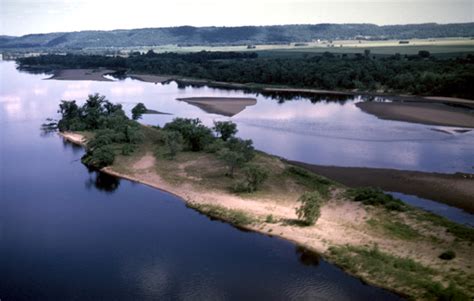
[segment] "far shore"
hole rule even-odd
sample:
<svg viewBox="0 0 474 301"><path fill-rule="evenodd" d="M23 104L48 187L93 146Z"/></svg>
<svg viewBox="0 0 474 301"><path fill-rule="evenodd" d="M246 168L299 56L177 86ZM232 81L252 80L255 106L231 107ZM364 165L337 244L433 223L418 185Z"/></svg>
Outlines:
<svg viewBox="0 0 474 301"><path fill-rule="evenodd" d="M376 116L381 119L400 121L425 124L445 126L463 127L468 128L474 128L474 114L466 110L460 109L437 103L421 103L389 102L360 102L355 105L365 112Z"/></svg>

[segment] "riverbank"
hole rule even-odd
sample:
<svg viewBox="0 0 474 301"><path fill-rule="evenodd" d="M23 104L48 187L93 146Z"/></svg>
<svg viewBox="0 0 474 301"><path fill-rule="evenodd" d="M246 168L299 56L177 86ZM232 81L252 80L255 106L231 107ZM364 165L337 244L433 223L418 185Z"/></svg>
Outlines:
<svg viewBox="0 0 474 301"><path fill-rule="evenodd" d="M326 177L350 187L365 187L367 186L378 187L386 191L394 191L436 201L460 208L474 214L474 203L472 197L474 194L474 175L458 173L454 174L431 173L414 171L374 168L352 167L324 166L292 161L288 161L289 163L300 166Z"/></svg>
<svg viewBox="0 0 474 301"><path fill-rule="evenodd" d="M474 114L468 111L452 107L438 103L416 103L394 102L360 102L355 105L363 111L376 116L381 119L400 121L425 124L447 126L452 126L470 128L474 128Z"/></svg>
<svg viewBox="0 0 474 301"><path fill-rule="evenodd" d="M206 214L235 223L234 216L240 216L244 223L237 226L254 231L283 238L315 251L359 277L372 284L390 289L420 299L430 299L432 293L428 287L439 281L445 286L452 281L468 294L474 286L472 282L473 268L470 262L472 243L461 231L447 232L447 228L437 220L430 220L428 215L421 211L414 209L407 212L393 212L351 201L347 198L344 187L337 184L331 184L328 191L330 198L321 210L321 216L314 226L302 227L297 221L295 210L299 205L296 200L308 188L299 175L289 172L291 166L277 158L259 152L255 162L271 170L271 176L262 189L254 193L235 194L229 191L229 186L234 180L224 176L227 168L211 154L184 152L178 154L174 161L154 155L153 145L145 143L131 156L118 156L114 164L102 170L106 173L170 192L181 198L190 206ZM380 254L409 265L413 262L429 270L430 274L396 268L397 274L383 262L378 262L385 268L376 273L370 273L366 269L350 267L345 264L354 256L364 256L368 259L375 254ZM457 258L449 262L441 260L437 256L448 249L455 249ZM84 140L64 132L64 138L83 144ZM421 278L422 282L407 281L407 279ZM375 245L379 253L369 252ZM145 131L155 130L147 127ZM366 250L370 253L359 252Z"/></svg>

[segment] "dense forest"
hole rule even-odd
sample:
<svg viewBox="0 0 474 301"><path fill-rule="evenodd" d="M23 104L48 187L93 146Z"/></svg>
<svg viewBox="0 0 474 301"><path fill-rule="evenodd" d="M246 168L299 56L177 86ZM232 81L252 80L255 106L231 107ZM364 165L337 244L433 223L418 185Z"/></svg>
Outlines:
<svg viewBox="0 0 474 301"><path fill-rule="evenodd" d="M425 95L439 95L474 99L474 55L452 59L439 59L431 57L427 51L420 51L419 55L407 56L371 57L369 50L363 55L335 55L330 53L296 58L260 58L254 53L220 52L204 52L183 54L169 53L158 54L151 51L145 54L133 53L129 58L91 55L48 55L18 59L21 68L41 67L56 68L93 68L104 67L116 70L175 76L224 82L271 85L337 90L379 91Z"/></svg>
<svg viewBox="0 0 474 301"><path fill-rule="evenodd" d="M353 39L357 38L370 39L400 39L423 38L458 37L474 37L474 23L446 24L427 23L427 24L394 25L378 26L374 24L325 24L303 25L253 26L229 27L198 27L186 26L162 28L149 28L125 30L68 32L41 34L30 34L19 37L5 36L0 36L0 48L60 48L79 49L89 47L101 48L106 47L121 47L167 45L171 44L180 45L226 45L259 44L277 44L295 42L306 42L319 39L329 40L334 39Z"/></svg>

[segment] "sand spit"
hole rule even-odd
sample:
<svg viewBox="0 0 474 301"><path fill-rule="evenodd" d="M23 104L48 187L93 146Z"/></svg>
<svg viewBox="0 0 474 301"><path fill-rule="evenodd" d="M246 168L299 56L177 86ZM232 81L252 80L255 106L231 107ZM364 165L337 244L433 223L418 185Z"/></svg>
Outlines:
<svg viewBox="0 0 474 301"><path fill-rule="evenodd" d="M169 76L165 76L146 74L136 74L132 73L134 74L127 74L128 76L129 77L133 79L145 82L153 83L157 84L158 83L162 83L167 82L173 79L173 77Z"/></svg>
<svg viewBox="0 0 474 301"><path fill-rule="evenodd" d="M79 80L100 81L113 81L104 77L104 75L116 72L115 71L106 69L61 69L55 71L53 77L47 78L48 80L52 79L59 80Z"/></svg>
<svg viewBox="0 0 474 301"><path fill-rule="evenodd" d="M466 210L467 212L474 213L474 175L457 173L455 174L430 173L425 172L372 168L350 167L344 167L313 165L300 162L290 161L288 162L302 167L351 187L371 186L375 187L379 187L384 190L404 193L440 202Z"/></svg>
<svg viewBox="0 0 474 301"><path fill-rule="evenodd" d="M474 114L469 111L452 107L442 104L426 103L380 102L361 102L356 104L356 106L366 113L372 114L381 119L401 121L433 125L450 126L474 128Z"/></svg>
<svg viewBox="0 0 474 301"><path fill-rule="evenodd" d="M183 101L194 106L198 107L204 111L208 113L217 114L229 117L231 117L239 113L244 110L248 106L253 106L257 102L255 98L244 98L222 97L191 97L189 98L177 98L177 100Z"/></svg>

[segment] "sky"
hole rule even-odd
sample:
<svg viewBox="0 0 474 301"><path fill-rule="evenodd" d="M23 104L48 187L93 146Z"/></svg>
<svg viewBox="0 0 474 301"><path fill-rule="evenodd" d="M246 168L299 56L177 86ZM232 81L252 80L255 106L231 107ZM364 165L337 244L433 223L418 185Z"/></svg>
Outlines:
<svg viewBox="0 0 474 301"><path fill-rule="evenodd" d="M380 25L435 22L440 23L453 23L474 22L474 0L272 0L128 0L0 0L0 35L21 35L35 33L57 32L87 30L105 30L188 25L197 26L224 26L331 23L372 23Z"/></svg>

